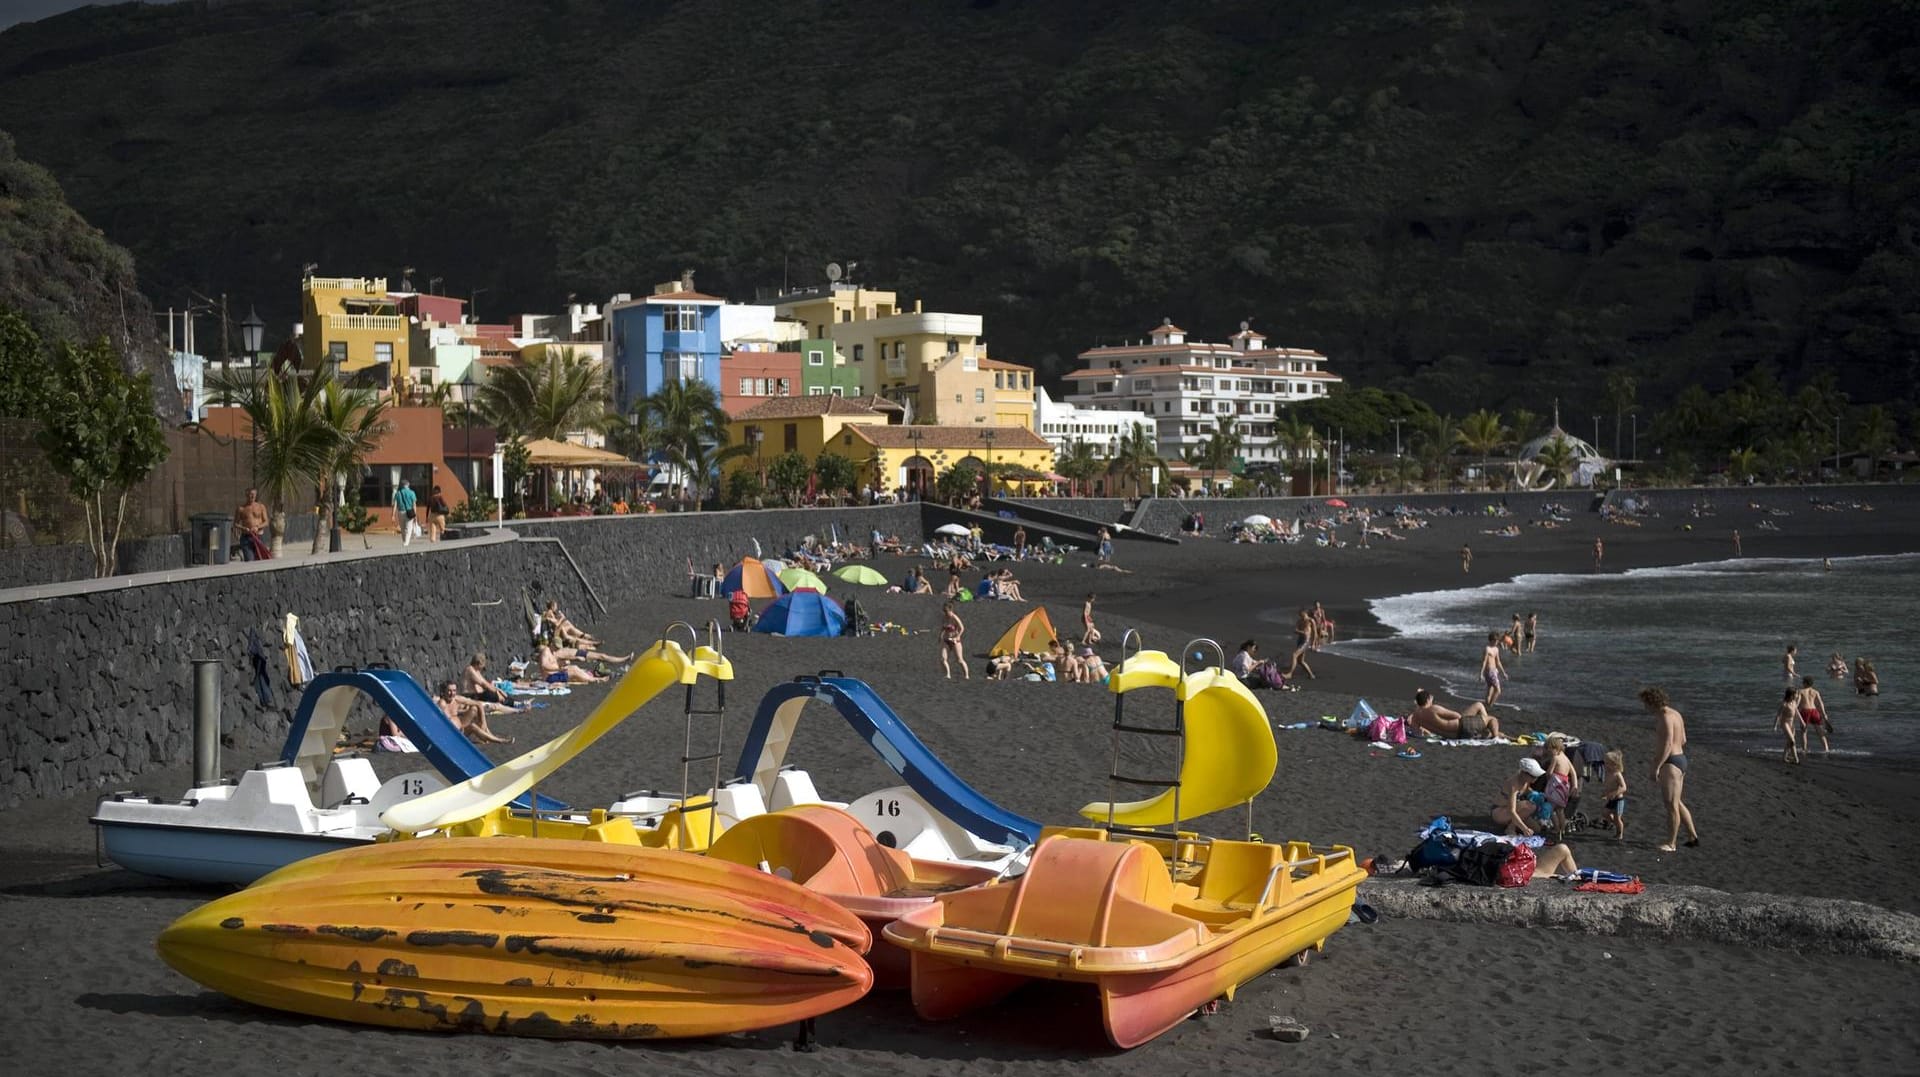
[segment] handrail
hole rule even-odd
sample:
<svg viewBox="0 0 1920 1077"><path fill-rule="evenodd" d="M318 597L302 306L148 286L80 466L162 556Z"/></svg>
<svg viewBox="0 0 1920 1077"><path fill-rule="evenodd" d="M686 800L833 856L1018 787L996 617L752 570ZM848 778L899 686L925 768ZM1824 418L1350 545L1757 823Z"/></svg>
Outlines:
<svg viewBox="0 0 1920 1077"><path fill-rule="evenodd" d="M610 612L587 577L565 546L562 540L553 536L538 536L518 535L516 540L523 542L541 542L552 543L559 547L565 559L602 613ZM697 634L694 639L697 645Z"/></svg>

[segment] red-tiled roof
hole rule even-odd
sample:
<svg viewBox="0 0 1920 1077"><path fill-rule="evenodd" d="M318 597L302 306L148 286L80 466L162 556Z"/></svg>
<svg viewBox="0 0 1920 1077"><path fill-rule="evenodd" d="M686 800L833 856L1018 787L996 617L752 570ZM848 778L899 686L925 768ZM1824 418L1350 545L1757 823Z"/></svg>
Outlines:
<svg viewBox="0 0 1920 1077"><path fill-rule="evenodd" d="M735 421L769 420L831 415L882 417L882 412L843 397L828 395L771 398L732 417Z"/></svg>
<svg viewBox="0 0 1920 1077"><path fill-rule="evenodd" d="M1015 449L1051 449L1051 444L1030 429L1014 426L920 426L889 425L885 426L862 426L849 428L854 435L879 448L937 449L987 451L988 443L982 434L990 429L994 434L992 448L1000 450Z"/></svg>
<svg viewBox="0 0 1920 1077"><path fill-rule="evenodd" d="M1175 325L1169 324L1155 325L1150 331L1148 335L1176 333L1185 334L1185 330Z"/></svg>
<svg viewBox="0 0 1920 1077"><path fill-rule="evenodd" d="M1034 368L1019 364L995 359L982 358L977 361L980 369L989 369L1025 371L1031 372Z"/></svg>

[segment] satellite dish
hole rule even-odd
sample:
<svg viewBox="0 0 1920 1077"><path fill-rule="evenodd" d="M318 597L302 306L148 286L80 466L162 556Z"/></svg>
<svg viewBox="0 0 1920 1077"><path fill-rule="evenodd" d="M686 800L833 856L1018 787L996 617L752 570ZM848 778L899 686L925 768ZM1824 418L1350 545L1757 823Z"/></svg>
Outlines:
<svg viewBox="0 0 1920 1077"><path fill-rule="evenodd" d="M828 280L832 282L837 282L842 279L843 273L842 267L836 262L829 262L825 268L825 273Z"/></svg>
<svg viewBox="0 0 1920 1077"><path fill-rule="evenodd" d="M1242 319L1239 323L1239 328L1242 333L1249 331L1250 327L1250 321Z"/></svg>

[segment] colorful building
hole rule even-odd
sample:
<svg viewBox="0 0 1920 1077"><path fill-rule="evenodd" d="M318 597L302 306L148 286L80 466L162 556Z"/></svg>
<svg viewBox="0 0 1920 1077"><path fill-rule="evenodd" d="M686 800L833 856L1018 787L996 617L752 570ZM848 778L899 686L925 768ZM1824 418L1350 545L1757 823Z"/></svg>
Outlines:
<svg viewBox="0 0 1920 1077"><path fill-rule="evenodd" d="M409 370L410 326L387 289L385 278L332 278L308 276L303 282L301 346L303 365L313 369L327 363L352 382L386 388L407 378Z"/></svg>
<svg viewBox="0 0 1920 1077"><path fill-rule="evenodd" d="M1232 419L1242 440L1241 456L1249 462L1279 462L1286 454L1276 435L1276 424L1284 404L1324 396L1343 379L1323 369L1327 356L1308 349L1266 347L1266 338L1243 323L1228 343L1190 342L1185 331L1165 318L1142 342L1092 348L1079 354L1085 368L1066 375L1069 402L1080 407L1146 412L1156 421L1159 454L1172 460L1204 443L1224 420Z"/></svg>
<svg viewBox="0 0 1920 1077"><path fill-rule="evenodd" d="M889 422L889 412L865 403L837 395L779 397L765 400L730 417L729 444L747 446L753 451L729 461L726 468L729 473L743 468L760 469L768 460L787 452L797 452L811 460L827 450L864 462L868 457L845 451L852 443L844 439L847 432L868 427L883 427Z"/></svg>
<svg viewBox="0 0 1920 1077"><path fill-rule="evenodd" d="M859 371L846 361L844 355L830 338L813 338L800 341L798 354L802 356L801 375L802 395L827 395L849 397L862 396Z"/></svg>
<svg viewBox="0 0 1920 1077"><path fill-rule="evenodd" d="M863 482L879 475L878 488L884 492L904 491L930 497L937 476L960 464L971 464L985 472L988 466L1012 465L1032 474L1049 475L1054 468L1053 446L1025 426L966 426L868 425L847 427L833 451L853 458L860 465Z"/></svg>
<svg viewBox="0 0 1920 1077"><path fill-rule="evenodd" d="M620 411L630 410L636 402L654 393L670 380L703 380L717 387L722 383L720 312L726 301L693 290L690 276L656 287L654 294L638 299L619 299L608 307L615 400Z"/></svg>
<svg viewBox="0 0 1920 1077"><path fill-rule="evenodd" d="M732 418L771 399L807 395L803 388L803 355L796 351L737 351L722 357L720 385L722 407Z"/></svg>
<svg viewBox="0 0 1920 1077"><path fill-rule="evenodd" d="M1069 452L1076 443L1087 444L1098 458L1109 459L1116 455L1120 442L1133 430L1140 430L1157 443L1157 424L1154 417L1143 411L1078 406L1071 403L1055 403L1044 390L1038 390L1035 404L1035 430L1061 453Z"/></svg>

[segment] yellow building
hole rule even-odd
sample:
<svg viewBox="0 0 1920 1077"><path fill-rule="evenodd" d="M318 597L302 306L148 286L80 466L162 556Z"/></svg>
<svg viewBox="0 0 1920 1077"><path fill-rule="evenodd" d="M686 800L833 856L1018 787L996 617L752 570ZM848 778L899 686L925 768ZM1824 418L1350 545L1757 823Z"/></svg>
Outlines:
<svg viewBox="0 0 1920 1077"><path fill-rule="evenodd" d="M878 473L882 492L919 491L931 497L935 477L964 462L982 468L1012 465L1043 476L1052 471L1055 455L1050 444L1025 426L968 426L862 425L845 428L832 451L852 457L860 466L863 482ZM1018 483L996 482L997 491Z"/></svg>
<svg viewBox="0 0 1920 1077"><path fill-rule="evenodd" d="M406 381L409 369L409 322L398 311L384 278L338 278L308 277L303 283L303 328L301 340L303 363L312 368L331 362L341 373L383 387Z"/></svg>
<svg viewBox="0 0 1920 1077"><path fill-rule="evenodd" d="M839 455L854 455L844 451L846 431L869 426L885 426L891 413L869 402L832 395L773 397L732 417L729 424L729 445L743 445L750 450L745 456L732 458L724 468L729 473L745 468L758 470L768 461L787 452L797 452L810 460L829 450Z"/></svg>
<svg viewBox="0 0 1920 1077"><path fill-rule="evenodd" d="M917 300L909 311L901 309L896 294L839 282L784 294L775 301L776 314L804 322L809 336L831 338L848 365L858 373L861 394L884 396L909 408L912 421L946 426L980 424L1031 426L1034 403L1032 369L988 359L981 337L983 321L980 315L926 312Z"/></svg>

